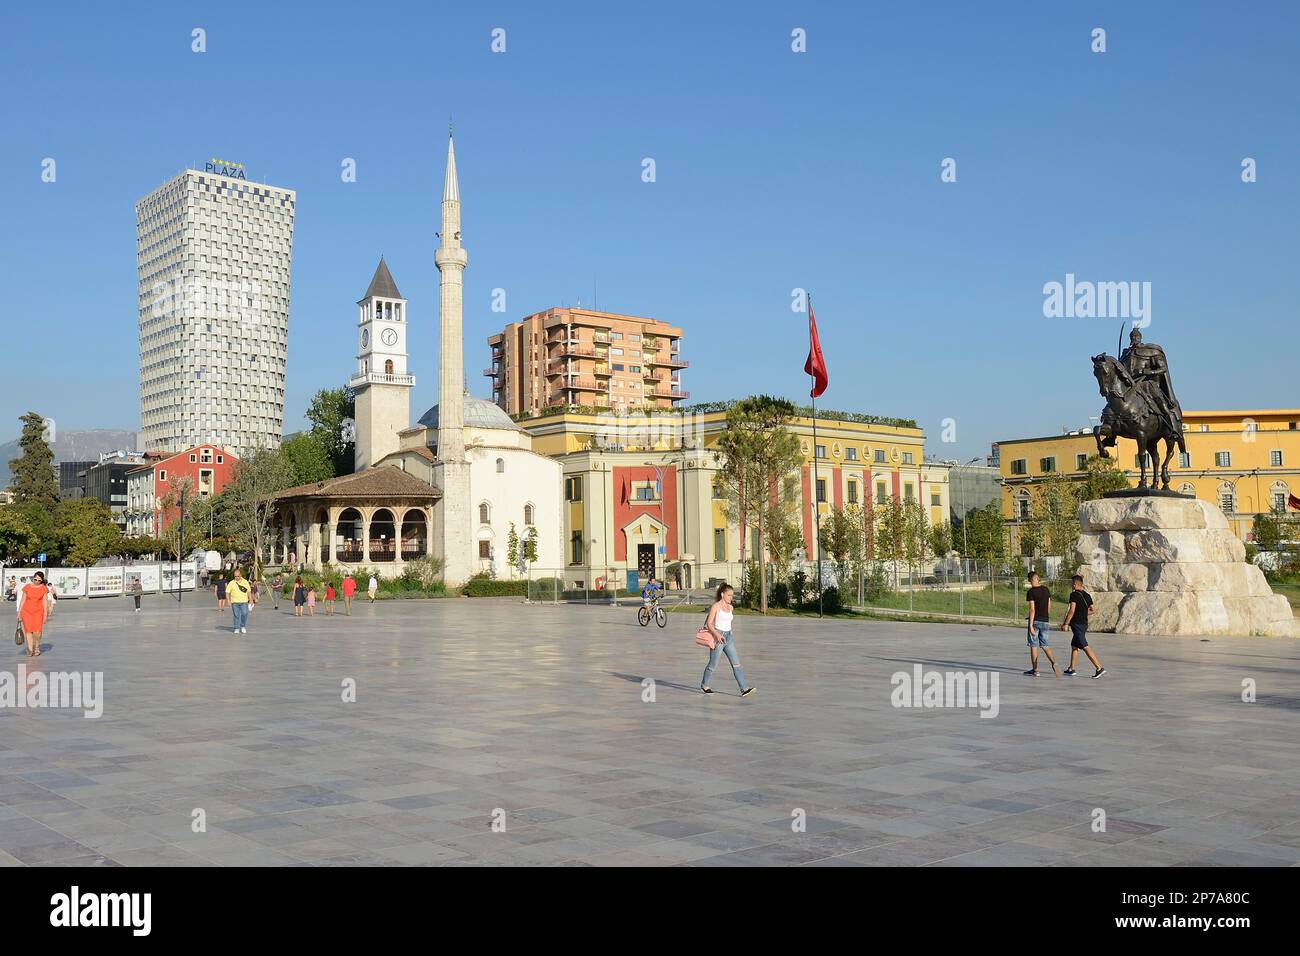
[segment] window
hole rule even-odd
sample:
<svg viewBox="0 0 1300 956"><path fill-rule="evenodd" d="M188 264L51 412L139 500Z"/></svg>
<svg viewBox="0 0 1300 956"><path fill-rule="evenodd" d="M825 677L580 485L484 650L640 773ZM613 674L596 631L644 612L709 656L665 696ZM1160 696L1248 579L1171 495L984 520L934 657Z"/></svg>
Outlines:
<svg viewBox="0 0 1300 956"><path fill-rule="evenodd" d="M1086 465L1088 457L1086 453L1080 453L1076 455L1076 470L1082 471L1086 469Z"/></svg>
<svg viewBox="0 0 1300 956"><path fill-rule="evenodd" d="M724 482L719 480L712 483L712 499L726 499L726 488Z"/></svg>
<svg viewBox="0 0 1300 956"><path fill-rule="evenodd" d="M165 469L159 470L159 481L166 482L167 480L167 473Z"/></svg>
<svg viewBox="0 0 1300 956"><path fill-rule="evenodd" d="M941 494L938 492L932 492L931 497L931 507L941 507Z"/></svg>
<svg viewBox="0 0 1300 956"><path fill-rule="evenodd" d="M914 464L913 452L907 451L902 453L902 464Z"/></svg>
<svg viewBox="0 0 1300 956"><path fill-rule="evenodd" d="M1181 468L1186 469L1191 467L1190 453L1184 452L1180 452L1178 455L1178 467Z"/></svg>
<svg viewBox="0 0 1300 956"><path fill-rule="evenodd" d="M845 447L845 461L857 461L857 447Z"/></svg>
<svg viewBox="0 0 1300 956"><path fill-rule="evenodd" d="M1055 472L1056 468L1056 460L1054 456L1040 458L1040 471L1045 474L1049 474Z"/></svg>
<svg viewBox="0 0 1300 956"><path fill-rule="evenodd" d="M505 470L505 466L504 459L498 458L496 461L496 472L499 474L503 474Z"/></svg>
<svg viewBox="0 0 1300 956"><path fill-rule="evenodd" d="M858 486L856 481L850 480L847 484L847 497L848 503L852 505L858 503Z"/></svg>
<svg viewBox="0 0 1300 956"><path fill-rule="evenodd" d="M826 500L826 486L825 479L818 479L816 482L816 499L818 503L824 503Z"/></svg>
<svg viewBox="0 0 1300 956"><path fill-rule="evenodd" d="M876 485L876 499L879 503L885 501L887 497L886 484L884 481L878 481Z"/></svg>
<svg viewBox="0 0 1300 956"><path fill-rule="evenodd" d="M1221 510L1226 514L1230 514L1235 512L1235 493L1231 490L1225 491L1221 490L1219 497Z"/></svg>
<svg viewBox="0 0 1300 956"><path fill-rule="evenodd" d="M488 503L481 503L479 506L479 522L482 524L486 524L490 523L490 509Z"/></svg>
<svg viewBox="0 0 1300 956"><path fill-rule="evenodd" d="M1282 467L1283 463L1283 454L1281 450L1271 450L1269 454L1270 456L1270 467Z"/></svg>
<svg viewBox="0 0 1300 956"><path fill-rule="evenodd" d="M826 452L826 446L821 444L815 445L815 458L823 459L827 457Z"/></svg>
<svg viewBox="0 0 1300 956"><path fill-rule="evenodd" d="M642 483L635 488L635 499L641 501L654 501L658 500L657 492L654 483Z"/></svg>
<svg viewBox="0 0 1300 956"><path fill-rule="evenodd" d="M1287 503L1287 493L1283 491L1274 491L1271 497L1272 499L1271 504L1272 510L1280 512L1285 512Z"/></svg>
<svg viewBox="0 0 1300 956"><path fill-rule="evenodd" d="M393 361L390 359L385 361L384 371L386 375L390 375L394 374L394 366Z"/></svg>
<svg viewBox="0 0 1300 956"><path fill-rule="evenodd" d="M534 506L531 504L526 504L524 508L524 524L531 527L534 523Z"/></svg>
<svg viewBox="0 0 1300 956"><path fill-rule="evenodd" d="M189 463L197 463L197 456L194 454L189 454Z"/></svg>
<svg viewBox="0 0 1300 956"><path fill-rule="evenodd" d="M482 540L478 542L478 555L480 559L491 559L492 555L491 550L491 542L487 540Z"/></svg>
<svg viewBox="0 0 1300 956"><path fill-rule="evenodd" d="M1017 496L1015 500L1015 513L1018 520L1027 520L1030 516L1030 500L1028 492L1022 491Z"/></svg>
<svg viewBox="0 0 1300 956"><path fill-rule="evenodd" d="M582 501L582 482L583 480L581 476L572 476L565 479L565 501L578 502Z"/></svg>
<svg viewBox="0 0 1300 956"><path fill-rule="evenodd" d="M1027 464L1025 459L1016 459L1011 461L1010 472L1013 475L1023 475L1027 474Z"/></svg>
<svg viewBox="0 0 1300 956"><path fill-rule="evenodd" d="M224 464L224 455L216 455L216 464Z"/></svg>
<svg viewBox="0 0 1300 956"><path fill-rule="evenodd" d="M571 537L570 544L571 550L570 563L576 565L581 565L583 557L583 539L581 531L574 531Z"/></svg>
<svg viewBox="0 0 1300 956"><path fill-rule="evenodd" d="M1218 467L1231 467L1231 451L1217 451L1215 454L1215 465Z"/></svg>
<svg viewBox="0 0 1300 956"><path fill-rule="evenodd" d="M909 503L913 502L915 499L913 484L909 482L904 484L904 500Z"/></svg>
<svg viewBox="0 0 1300 956"><path fill-rule="evenodd" d="M725 529L716 528L714 531L714 561L722 561L726 559L726 550Z"/></svg>
<svg viewBox="0 0 1300 956"><path fill-rule="evenodd" d="M886 462L886 455L885 451L881 449L877 449L874 453L874 461L882 464Z"/></svg>

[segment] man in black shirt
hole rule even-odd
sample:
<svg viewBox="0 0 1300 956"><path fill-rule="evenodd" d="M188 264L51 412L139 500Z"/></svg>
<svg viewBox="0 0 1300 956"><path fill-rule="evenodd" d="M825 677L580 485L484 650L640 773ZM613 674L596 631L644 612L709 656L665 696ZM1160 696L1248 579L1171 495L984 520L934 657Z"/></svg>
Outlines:
<svg viewBox="0 0 1300 956"><path fill-rule="evenodd" d="M1041 582L1037 571L1031 571L1028 578L1029 588L1026 594L1027 605L1028 641L1031 660L1031 669L1024 672L1026 676L1038 677L1037 660L1040 647L1050 662L1055 676L1059 678L1060 674L1048 644L1048 634L1050 630L1050 592Z"/></svg>
<svg viewBox="0 0 1300 956"><path fill-rule="evenodd" d="M1093 599L1084 589L1082 575L1075 574L1073 578L1067 613L1061 627L1063 632L1068 626L1072 632L1070 660L1069 665L1064 674L1070 676L1076 676L1075 665L1078 653L1081 649L1095 667L1094 680L1107 673L1088 644L1086 637L1089 616L1093 609Z"/></svg>

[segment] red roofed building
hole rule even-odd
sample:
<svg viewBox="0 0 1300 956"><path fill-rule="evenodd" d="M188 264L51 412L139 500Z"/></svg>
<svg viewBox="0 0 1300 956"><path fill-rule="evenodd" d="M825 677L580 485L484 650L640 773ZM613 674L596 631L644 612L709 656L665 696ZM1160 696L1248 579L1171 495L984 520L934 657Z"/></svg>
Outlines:
<svg viewBox="0 0 1300 956"><path fill-rule="evenodd" d="M204 444L170 455L162 455L129 472L127 476L127 505L125 534L129 536L160 537L164 531L179 515L179 505L175 502L163 507L169 497L178 495L182 484L188 484L187 496L211 497L220 493L230 481L239 458L220 446Z"/></svg>

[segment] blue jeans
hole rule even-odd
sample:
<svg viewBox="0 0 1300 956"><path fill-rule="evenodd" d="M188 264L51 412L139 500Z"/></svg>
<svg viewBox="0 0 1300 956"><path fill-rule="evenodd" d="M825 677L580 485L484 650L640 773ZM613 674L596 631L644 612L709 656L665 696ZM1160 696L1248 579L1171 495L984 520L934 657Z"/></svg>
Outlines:
<svg viewBox="0 0 1300 956"><path fill-rule="evenodd" d="M1028 636L1028 645L1031 649L1036 646L1042 648L1049 647L1048 636L1050 629L1050 621L1035 620L1033 623L1033 629Z"/></svg>
<svg viewBox="0 0 1300 956"><path fill-rule="evenodd" d="M232 610L234 629L237 631L241 629L246 629L248 621L248 611L249 607L248 603L236 603L232 602L230 606Z"/></svg>
<svg viewBox="0 0 1300 956"><path fill-rule="evenodd" d="M718 643L710 652L709 659L702 678L702 686L710 686L709 681L719 661L719 654L725 654L733 670L733 675L742 691L746 689L744 678L743 669L739 660L734 639L730 631L720 631L726 638L725 643Z"/></svg>

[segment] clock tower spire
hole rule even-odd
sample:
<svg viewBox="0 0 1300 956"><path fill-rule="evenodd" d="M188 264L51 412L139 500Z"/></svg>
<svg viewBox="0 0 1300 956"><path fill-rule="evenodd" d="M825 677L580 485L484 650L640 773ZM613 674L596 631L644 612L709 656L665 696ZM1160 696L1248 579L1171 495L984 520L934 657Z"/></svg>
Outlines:
<svg viewBox="0 0 1300 956"><path fill-rule="evenodd" d="M356 372L348 382L356 398L354 468L357 472L371 467L384 457L399 450L399 432L409 426L409 397L416 378L407 372L407 328L406 301L401 295L382 256L366 293L358 303L359 343Z"/></svg>

